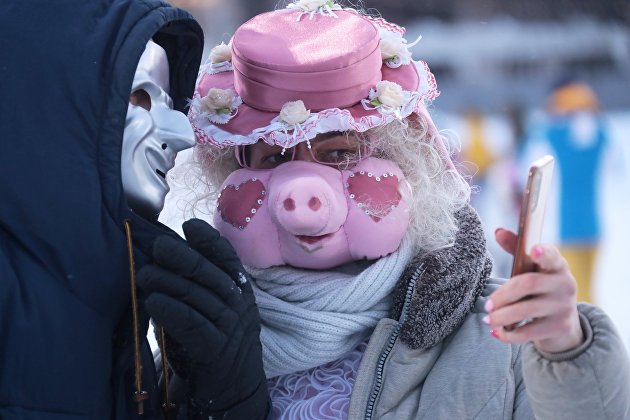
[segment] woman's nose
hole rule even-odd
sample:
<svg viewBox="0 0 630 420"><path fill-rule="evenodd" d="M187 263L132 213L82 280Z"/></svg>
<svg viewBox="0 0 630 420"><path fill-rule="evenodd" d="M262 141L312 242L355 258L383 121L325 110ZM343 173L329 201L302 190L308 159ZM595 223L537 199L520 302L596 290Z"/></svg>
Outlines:
<svg viewBox="0 0 630 420"><path fill-rule="evenodd" d="M310 144L309 142L303 142L295 146L295 155L294 160L297 160L307 162L318 162L314 158L311 149L309 148Z"/></svg>

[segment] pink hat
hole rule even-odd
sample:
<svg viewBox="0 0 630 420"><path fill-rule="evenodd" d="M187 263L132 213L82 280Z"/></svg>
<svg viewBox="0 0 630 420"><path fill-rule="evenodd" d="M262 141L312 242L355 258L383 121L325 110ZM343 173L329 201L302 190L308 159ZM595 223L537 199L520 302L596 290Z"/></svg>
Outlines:
<svg viewBox="0 0 630 420"><path fill-rule="evenodd" d="M269 144L289 147L330 131L364 131L416 113L428 115L425 106L439 95L435 79L424 62L412 60L404 29L383 19L365 16L353 9L343 9L329 0L300 0L284 9L258 15L238 28L229 45L221 44L213 49L207 62L201 68L189 114L198 142L211 144L220 148L231 146L252 144L262 139Z"/></svg>

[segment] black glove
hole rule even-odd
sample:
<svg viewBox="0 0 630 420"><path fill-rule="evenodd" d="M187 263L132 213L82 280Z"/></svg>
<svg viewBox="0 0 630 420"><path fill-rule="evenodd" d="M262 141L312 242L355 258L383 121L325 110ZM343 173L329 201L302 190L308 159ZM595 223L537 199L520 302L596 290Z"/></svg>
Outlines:
<svg viewBox="0 0 630 420"><path fill-rule="evenodd" d="M154 264L143 267L137 274L137 284L149 294L144 304L146 309L156 322L163 327L168 335L167 356L173 353L172 367L175 373L186 379L188 384L189 410L193 417L206 418L266 418L270 405L263 365L260 338L260 319L249 277L231 245L214 229L202 220L192 219L182 225L188 243L168 236L157 237L153 249Z"/></svg>

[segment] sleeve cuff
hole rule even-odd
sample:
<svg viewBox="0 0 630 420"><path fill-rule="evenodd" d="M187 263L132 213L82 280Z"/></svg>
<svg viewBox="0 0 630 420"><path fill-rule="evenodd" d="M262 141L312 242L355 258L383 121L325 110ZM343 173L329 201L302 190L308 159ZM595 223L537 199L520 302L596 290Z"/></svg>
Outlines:
<svg viewBox="0 0 630 420"><path fill-rule="evenodd" d="M537 352L545 359L552 362L562 362L572 360L578 357L588 349L592 344L594 335L593 333L593 329L586 315L581 312L578 312L581 326L584 336L584 341L577 347L563 352L555 353L549 353L536 349Z"/></svg>

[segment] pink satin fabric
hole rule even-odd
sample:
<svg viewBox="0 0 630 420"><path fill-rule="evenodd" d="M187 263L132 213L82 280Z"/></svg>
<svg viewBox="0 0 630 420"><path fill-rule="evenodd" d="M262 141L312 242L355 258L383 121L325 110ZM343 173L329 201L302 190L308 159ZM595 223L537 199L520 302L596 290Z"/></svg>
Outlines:
<svg viewBox="0 0 630 420"><path fill-rule="evenodd" d="M382 59L379 47L379 34L375 27L367 20L352 12L336 11L338 18L327 16L315 15L312 22L308 16L297 22L295 13L280 10L256 16L238 29L232 40L233 49L234 83L235 90L247 104L261 110L278 112L285 102L301 99L307 108L316 111L335 107L344 108L355 104L366 97L370 90L381 78Z"/></svg>

